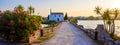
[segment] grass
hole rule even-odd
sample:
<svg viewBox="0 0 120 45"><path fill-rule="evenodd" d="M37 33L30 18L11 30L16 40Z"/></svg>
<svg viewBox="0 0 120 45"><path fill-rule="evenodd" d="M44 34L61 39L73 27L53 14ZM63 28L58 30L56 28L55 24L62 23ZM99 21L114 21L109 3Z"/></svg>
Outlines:
<svg viewBox="0 0 120 45"><path fill-rule="evenodd" d="M115 34L113 37L114 40L120 40L120 36L119 36Z"/></svg>
<svg viewBox="0 0 120 45"><path fill-rule="evenodd" d="M53 26L49 25L43 28L49 28Z"/></svg>
<svg viewBox="0 0 120 45"><path fill-rule="evenodd" d="M44 37L41 37L37 40L33 43L41 43L46 41L50 39L55 35L55 31L51 32L53 31L50 31L46 33L42 36ZM46 27L43 28L51 28L53 26L50 25ZM55 24L55 26L58 26L58 24ZM45 30L44 29L44 31L45 31ZM47 31L47 30L46 29L46 31Z"/></svg>
<svg viewBox="0 0 120 45"><path fill-rule="evenodd" d="M112 39L116 40L120 40L120 36L119 36L116 34L113 35L115 36L111 36L109 32L107 32L111 37Z"/></svg>
<svg viewBox="0 0 120 45"><path fill-rule="evenodd" d="M57 23L52 25L48 24L49 25L43 28L49 28L54 27L59 25L59 23L57 25ZM54 25L54 26L53 27L53 25Z"/></svg>
<svg viewBox="0 0 120 45"><path fill-rule="evenodd" d="M41 43L46 41L53 37L55 34L55 32L50 32L46 34L42 37L41 37L35 42L33 43Z"/></svg>

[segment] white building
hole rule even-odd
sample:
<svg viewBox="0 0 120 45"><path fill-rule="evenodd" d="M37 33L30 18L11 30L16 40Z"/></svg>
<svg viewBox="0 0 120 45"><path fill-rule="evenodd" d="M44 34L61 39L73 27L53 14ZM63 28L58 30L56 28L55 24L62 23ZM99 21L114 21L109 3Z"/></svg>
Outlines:
<svg viewBox="0 0 120 45"><path fill-rule="evenodd" d="M64 21L64 14L61 12L52 12L50 9L49 21L54 20L57 22Z"/></svg>

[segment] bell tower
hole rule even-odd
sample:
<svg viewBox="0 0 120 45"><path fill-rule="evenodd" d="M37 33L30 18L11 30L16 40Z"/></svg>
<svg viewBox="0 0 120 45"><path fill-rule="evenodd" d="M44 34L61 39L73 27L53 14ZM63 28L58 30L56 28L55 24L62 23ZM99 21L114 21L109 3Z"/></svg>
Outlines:
<svg viewBox="0 0 120 45"><path fill-rule="evenodd" d="M51 7L50 10L50 16L52 12L52 11Z"/></svg>

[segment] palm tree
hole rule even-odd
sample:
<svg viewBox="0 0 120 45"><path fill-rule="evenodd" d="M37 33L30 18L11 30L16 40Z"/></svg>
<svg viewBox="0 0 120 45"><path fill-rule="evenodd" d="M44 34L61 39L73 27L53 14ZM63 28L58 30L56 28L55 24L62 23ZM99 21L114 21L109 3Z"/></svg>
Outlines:
<svg viewBox="0 0 120 45"><path fill-rule="evenodd" d="M0 14L2 12L0 9Z"/></svg>
<svg viewBox="0 0 120 45"><path fill-rule="evenodd" d="M28 9L30 16L33 12L34 14L34 8L31 6L29 6Z"/></svg>
<svg viewBox="0 0 120 45"><path fill-rule="evenodd" d="M103 9L101 7L97 6L96 5L94 12L95 10L96 14L98 14L102 15L101 10Z"/></svg>
<svg viewBox="0 0 120 45"><path fill-rule="evenodd" d="M116 7L113 11L114 18L113 16L112 23L113 23L112 26L112 31L111 36L113 36L115 32L115 21L114 21L120 13L120 12Z"/></svg>
<svg viewBox="0 0 120 45"><path fill-rule="evenodd" d="M109 29L109 31L111 32L111 17L110 18L111 10L107 9L104 11L104 13L103 13L103 18L106 22L108 24L109 28L107 27L107 29ZM106 25L107 26L107 25Z"/></svg>
<svg viewBox="0 0 120 45"><path fill-rule="evenodd" d="M0 9L0 17L2 12Z"/></svg>
<svg viewBox="0 0 120 45"><path fill-rule="evenodd" d="M101 13L102 8L98 6L96 6L94 12L96 12L96 14L99 14L103 19L104 27L106 30L106 26L104 25L106 25L105 21L105 17L103 17L102 11Z"/></svg>
<svg viewBox="0 0 120 45"><path fill-rule="evenodd" d="M18 12L23 12L24 11L24 7L21 5L17 5L19 6L15 7Z"/></svg>
<svg viewBox="0 0 120 45"><path fill-rule="evenodd" d="M35 11L35 8L33 8L33 15Z"/></svg>
<svg viewBox="0 0 120 45"><path fill-rule="evenodd" d="M119 11L116 7L114 10L107 9L104 11L102 12L104 13L100 13L103 11L101 11L102 7L101 9L98 5L97 8L96 6L94 12L95 10L96 14L100 14L102 16L104 23L105 29L110 29L109 30L109 32L113 38L115 31L115 20L118 16L120 13L120 9ZM107 25L106 26L106 24L107 24ZM108 26L109 26L110 27L108 27ZM107 28L106 28L106 27L107 27Z"/></svg>

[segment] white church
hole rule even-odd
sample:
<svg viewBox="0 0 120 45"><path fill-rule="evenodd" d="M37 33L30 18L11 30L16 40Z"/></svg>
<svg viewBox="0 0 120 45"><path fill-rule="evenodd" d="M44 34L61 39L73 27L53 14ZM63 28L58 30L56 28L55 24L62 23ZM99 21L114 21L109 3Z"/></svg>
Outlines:
<svg viewBox="0 0 120 45"><path fill-rule="evenodd" d="M54 20L57 22L65 21L64 20L64 13L62 12L52 12L51 8L50 10L49 21Z"/></svg>

